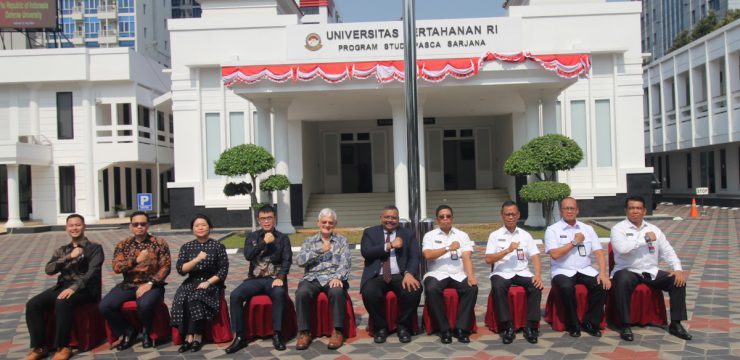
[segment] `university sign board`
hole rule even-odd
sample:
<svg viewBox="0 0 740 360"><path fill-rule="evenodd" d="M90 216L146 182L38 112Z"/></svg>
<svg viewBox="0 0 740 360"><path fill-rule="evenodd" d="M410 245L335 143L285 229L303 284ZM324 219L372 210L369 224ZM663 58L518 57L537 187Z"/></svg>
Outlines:
<svg viewBox="0 0 740 360"><path fill-rule="evenodd" d="M58 28L57 17L57 0L0 0L0 29L4 28L39 29L54 29Z"/></svg>
<svg viewBox="0 0 740 360"><path fill-rule="evenodd" d="M288 27L287 54L289 61L316 61L316 59L366 58L401 59L404 51L403 28L402 22L365 22L359 23L318 24L314 25L294 25ZM435 20L417 21L416 28L417 58L444 57L458 57L462 54L480 56L489 51L504 52L521 52L521 19L498 17L496 18Z"/></svg>

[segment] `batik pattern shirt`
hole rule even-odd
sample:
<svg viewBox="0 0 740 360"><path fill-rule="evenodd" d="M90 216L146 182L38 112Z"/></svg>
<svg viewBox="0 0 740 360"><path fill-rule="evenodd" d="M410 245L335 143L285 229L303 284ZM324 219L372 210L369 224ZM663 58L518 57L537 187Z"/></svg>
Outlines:
<svg viewBox="0 0 740 360"><path fill-rule="evenodd" d="M167 242L163 239L147 234L144 240L139 241L133 236L118 243L115 248L112 266L114 272L123 275L123 281L116 286L123 288L133 288L150 281L156 286L162 286L166 285L165 281L171 270L171 257L169 248ZM137 262L137 258L141 252L146 249L147 251L146 258L141 263Z"/></svg>

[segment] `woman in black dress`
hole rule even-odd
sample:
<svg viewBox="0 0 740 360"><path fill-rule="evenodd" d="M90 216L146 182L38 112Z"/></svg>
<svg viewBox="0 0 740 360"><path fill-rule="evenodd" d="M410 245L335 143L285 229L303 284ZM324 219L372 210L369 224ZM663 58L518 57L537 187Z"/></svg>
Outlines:
<svg viewBox="0 0 740 360"><path fill-rule="evenodd" d="M188 276L176 292L172 306L172 327L177 327L184 340L178 351L182 353L187 351L196 352L202 348L202 330L206 322L217 317L219 313L220 297L228 271L229 264L225 248L221 243L209 237L212 224L207 216L198 213L191 222L191 229L196 238L181 247L176 265L176 269L179 274Z"/></svg>

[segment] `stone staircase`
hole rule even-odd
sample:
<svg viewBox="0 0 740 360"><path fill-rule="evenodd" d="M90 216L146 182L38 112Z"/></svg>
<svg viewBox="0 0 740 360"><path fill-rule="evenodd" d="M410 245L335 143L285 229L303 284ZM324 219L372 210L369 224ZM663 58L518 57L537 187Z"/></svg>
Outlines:
<svg viewBox="0 0 740 360"><path fill-rule="evenodd" d="M312 194L309 200L304 219L304 227L311 228L316 228L316 219L320 210L324 208L332 208L337 212L339 221L338 227L365 227L379 224L379 218L382 207L395 203L395 196L393 192L383 193L322 194ZM436 207L443 203L449 205L453 208L456 223L488 223L500 221L499 212L501 204L510 198L505 189L490 189L486 190L433 191L427 192L427 216L433 218Z"/></svg>

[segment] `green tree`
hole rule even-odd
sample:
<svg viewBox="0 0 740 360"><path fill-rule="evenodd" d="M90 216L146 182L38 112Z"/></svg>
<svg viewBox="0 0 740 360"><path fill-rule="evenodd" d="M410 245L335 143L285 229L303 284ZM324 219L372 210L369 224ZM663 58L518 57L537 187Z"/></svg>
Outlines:
<svg viewBox="0 0 740 360"><path fill-rule="evenodd" d="M692 41L700 38L712 32L717 27L718 21L716 14L712 11L709 11L706 16L700 19L692 29L691 36Z"/></svg>
<svg viewBox="0 0 740 360"><path fill-rule="evenodd" d="M740 18L740 9L728 9L726 14L725 15L719 22L717 25L717 29L718 28L722 27L730 23L739 18Z"/></svg>
<svg viewBox="0 0 740 360"><path fill-rule="evenodd" d="M223 152L215 163L215 174L230 177L238 177L247 175L251 178L251 183L241 182L238 183L230 182L226 184L223 191L226 196L245 195L250 195L251 204L250 208L252 219L252 230L256 230L255 209L261 207L257 202L253 184L256 184L258 176L274 168L275 164L275 159L267 150L257 145L251 144L243 144L228 149ZM288 188L290 184L287 178L283 175L272 175L262 182L260 188L264 191L273 191L284 190Z"/></svg>
<svg viewBox="0 0 740 360"><path fill-rule="evenodd" d="M683 30L677 34L675 38L671 48L667 51L670 52L674 51L686 45L691 42L691 36L690 38L689 33L687 30Z"/></svg>
<svg viewBox="0 0 740 360"><path fill-rule="evenodd" d="M568 185L556 181L557 172L573 169L583 159L583 152L575 141L565 136L557 134L549 134L533 139L518 150L513 152L505 163L504 170L508 175L517 176L534 175L539 181L524 185L519 192L520 197L527 202L538 202L542 204L543 214L546 220L546 225L550 225L552 221L553 205L558 201L570 195L570 189Z"/></svg>

